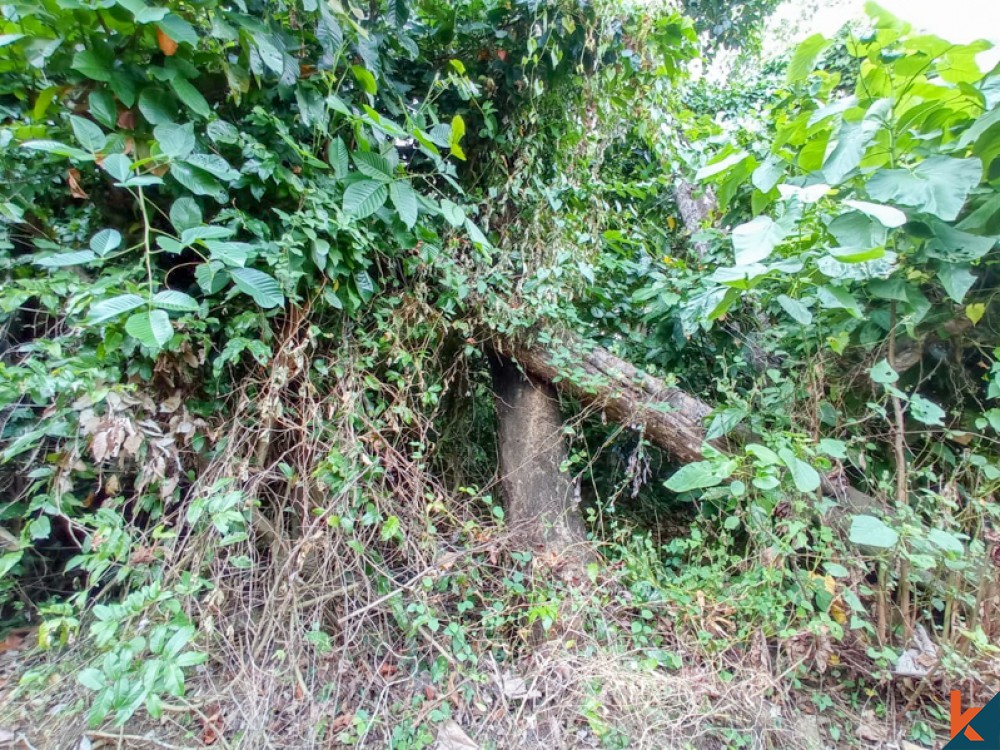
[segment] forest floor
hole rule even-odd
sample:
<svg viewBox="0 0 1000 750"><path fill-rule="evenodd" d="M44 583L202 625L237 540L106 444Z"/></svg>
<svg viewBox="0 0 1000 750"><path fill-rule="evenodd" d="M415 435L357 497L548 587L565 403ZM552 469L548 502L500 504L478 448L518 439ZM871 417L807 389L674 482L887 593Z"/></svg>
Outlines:
<svg viewBox="0 0 1000 750"><path fill-rule="evenodd" d="M485 653L474 671L460 666L433 685L426 674L403 672L404 654L365 664L337 653L293 668L277 654L268 669L247 670L215 663L200 667L184 698L170 701L157 722L141 710L121 727L108 722L97 729L87 728L87 709L92 695L75 680L83 656L72 647L60 654L38 652L31 631L8 636L0 660L0 748L31 750L92 750L96 748L142 748L187 749L388 747L401 749L473 750L477 748L676 748L680 749L747 748L916 750L943 747L947 727L937 721L936 737L927 736L931 720L947 715L946 705L933 696L923 701L928 711L910 711L903 690L912 684L879 691L832 678L803 680L775 664L774 646L759 639L737 659L696 654L676 644L681 663L676 669L650 668L631 654L611 654L590 645L588 634L567 632L542 645L515 666L501 666ZM915 730L924 732L923 742L911 741Z"/></svg>

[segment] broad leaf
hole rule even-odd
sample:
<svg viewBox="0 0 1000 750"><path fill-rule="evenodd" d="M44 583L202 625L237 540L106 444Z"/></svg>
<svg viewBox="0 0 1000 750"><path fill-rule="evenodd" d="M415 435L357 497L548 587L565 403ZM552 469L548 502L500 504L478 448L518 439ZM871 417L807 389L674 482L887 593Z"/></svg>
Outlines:
<svg viewBox="0 0 1000 750"><path fill-rule="evenodd" d="M371 152L358 152L353 155L355 164L360 172L366 176L377 181L387 183L392 180L392 168L386 158L378 154Z"/></svg>
<svg viewBox="0 0 1000 750"><path fill-rule="evenodd" d="M674 492L683 492L691 490L712 487L719 485L732 473L734 467L730 466L731 462L721 465L713 461L700 461L687 464L672 475L665 483L665 487Z"/></svg>
<svg viewBox="0 0 1000 750"><path fill-rule="evenodd" d="M107 137L98 125L84 118L75 115L70 118L73 131L78 143L86 150L92 153L100 152L105 146L107 142Z"/></svg>
<svg viewBox="0 0 1000 750"><path fill-rule="evenodd" d="M738 226L732 231L732 239L735 250L736 265L747 265L759 262L770 256L773 251L786 235L786 230L767 216L759 216L751 221Z"/></svg>
<svg viewBox="0 0 1000 750"><path fill-rule="evenodd" d="M159 125L154 128L154 135L159 145L161 153L170 158L182 159L188 156L195 148L195 138L193 124L187 123L182 125L167 123Z"/></svg>
<svg viewBox="0 0 1000 750"><path fill-rule="evenodd" d="M174 290L163 290L154 295L151 300L154 306L163 310L183 312L197 312L199 309L199 303L188 294Z"/></svg>
<svg viewBox="0 0 1000 750"><path fill-rule="evenodd" d="M968 292L975 283L978 278L971 272L969 264L950 264L944 263L938 270L938 277L950 298L960 305Z"/></svg>
<svg viewBox="0 0 1000 750"><path fill-rule="evenodd" d="M158 350L164 346L173 337L173 329L168 314L162 310L146 310L134 314L126 321L125 330L149 349Z"/></svg>
<svg viewBox="0 0 1000 750"><path fill-rule="evenodd" d="M799 458L789 448L781 448L778 453L783 462L790 472L796 487L800 492L807 493L815 492L820 487L820 477L818 473L811 465Z"/></svg>
<svg viewBox="0 0 1000 750"><path fill-rule="evenodd" d="M119 247L122 242L122 236L116 229L108 228L100 231L91 238L90 243L90 248L99 256L103 256Z"/></svg>
<svg viewBox="0 0 1000 750"><path fill-rule="evenodd" d="M261 271L250 268L233 268L228 271L238 289L252 297L258 305L265 309L269 309L284 305L284 296L277 281L271 276Z"/></svg>
<svg viewBox="0 0 1000 750"><path fill-rule="evenodd" d="M898 533L876 517L868 515L858 515L853 518L849 534L849 538L852 543L863 546L885 549L893 547L898 541L899 537Z"/></svg>
<svg viewBox="0 0 1000 750"><path fill-rule="evenodd" d="M139 307L146 302L143 298L134 294L125 294L97 302L91 306L88 317L87 322L94 325L100 324Z"/></svg>
<svg viewBox="0 0 1000 750"><path fill-rule="evenodd" d="M384 205L388 196L388 190L385 184L372 180L364 180L350 184L344 192L343 203L344 212L358 219L368 217Z"/></svg>
<svg viewBox="0 0 1000 750"><path fill-rule="evenodd" d="M972 190L979 184L982 172L982 164L978 158L957 159L945 156L931 156L912 169L894 169L878 171L868 180L867 193L877 201L899 203L936 216L945 221L952 221L956 219Z"/></svg>
<svg viewBox="0 0 1000 750"><path fill-rule="evenodd" d="M817 33L802 41L796 48L788 65L787 78L787 83L795 83L806 79L812 70L819 55L830 42L821 34Z"/></svg>
<svg viewBox="0 0 1000 750"><path fill-rule="evenodd" d="M418 203L416 195L408 180L397 180L389 184L389 196L400 218L408 229L412 229L418 219Z"/></svg>
<svg viewBox="0 0 1000 750"><path fill-rule="evenodd" d="M36 259L34 263L39 266L49 268L63 267L81 265L97 259L97 255L92 250L82 250L50 255Z"/></svg>
<svg viewBox="0 0 1000 750"><path fill-rule="evenodd" d="M910 397L908 410L911 416L918 421L926 425L935 426L943 425L943 420L946 415L943 409L933 402L917 394Z"/></svg>
<svg viewBox="0 0 1000 750"><path fill-rule="evenodd" d="M899 377L898 373L893 369L886 359L882 359L874 366L870 369L869 374L873 382L884 385L892 384L898 381Z"/></svg>
<svg viewBox="0 0 1000 750"><path fill-rule="evenodd" d="M799 301L783 294L777 296L776 300L785 312L801 325L807 325L811 324L813 317L811 312Z"/></svg>

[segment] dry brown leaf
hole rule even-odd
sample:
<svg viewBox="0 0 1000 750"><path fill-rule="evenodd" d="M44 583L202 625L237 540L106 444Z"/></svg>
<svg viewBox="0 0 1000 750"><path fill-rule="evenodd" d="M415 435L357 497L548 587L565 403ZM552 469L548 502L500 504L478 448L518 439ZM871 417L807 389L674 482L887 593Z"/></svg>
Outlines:
<svg viewBox="0 0 1000 750"><path fill-rule="evenodd" d="M135 128L136 118L135 113L131 110L124 110L118 115L117 122L118 127L129 130L133 130Z"/></svg>
<svg viewBox="0 0 1000 750"><path fill-rule="evenodd" d="M354 717L352 713L344 713L334 719L331 725L331 732L338 733L350 727L353 722Z"/></svg>
<svg viewBox="0 0 1000 750"><path fill-rule="evenodd" d="M438 732L437 739L438 747L442 750L479 750L479 746L473 741L455 721L449 720L442 725Z"/></svg>
<svg viewBox="0 0 1000 750"><path fill-rule="evenodd" d="M221 707L217 704L213 704L204 712L203 721L203 729L201 739L203 745L211 745L218 741L223 729Z"/></svg>
<svg viewBox="0 0 1000 750"><path fill-rule="evenodd" d="M157 42L160 49L164 55L169 57L174 55L178 48L178 43L170 37L161 29L157 27Z"/></svg>
<svg viewBox="0 0 1000 750"><path fill-rule="evenodd" d="M89 195L83 189L80 184L81 172L75 168L71 168L67 170L67 180L71 196L78 199L88 199Z"/></svg>

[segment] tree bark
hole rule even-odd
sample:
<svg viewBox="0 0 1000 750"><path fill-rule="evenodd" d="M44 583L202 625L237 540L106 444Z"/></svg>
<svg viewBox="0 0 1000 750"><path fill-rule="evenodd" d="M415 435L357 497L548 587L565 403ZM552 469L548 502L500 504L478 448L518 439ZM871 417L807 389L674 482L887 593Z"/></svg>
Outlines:
<svg viewBox="0 0 1000 750"><path fill-rule="evenodd" d="M705 441L704 418L713 410L709 404L640 370L602 348L591 345L574 336L566 335L546 343L527 344L514 341L505 342L504 352L519 362L531 376L553 383L558 389L587 403L599 406L613 420L643 431L644 436L667 452L678 462L689 463L704 459L703 445L707 442L722 451L732 449L732 442L748 439L749 433L737 433L728 440ZM849 486L842 478L822 477L823 493L838 501L841 510L853 513L869 511L882 505L874 498Z"/></svg>
<svg viewBox="0 0 1000 750"><path fill-rule="evenodd" d="M578 494L569 476L561 469L568 456L556 391L550 383L526 377L514 363L503 357L495 357L492 364L498 423L501 481L505 494L507 520L518 542L535 553L542 553L551 562L581 561L586 557L586 531L578 506Z"/></svg>

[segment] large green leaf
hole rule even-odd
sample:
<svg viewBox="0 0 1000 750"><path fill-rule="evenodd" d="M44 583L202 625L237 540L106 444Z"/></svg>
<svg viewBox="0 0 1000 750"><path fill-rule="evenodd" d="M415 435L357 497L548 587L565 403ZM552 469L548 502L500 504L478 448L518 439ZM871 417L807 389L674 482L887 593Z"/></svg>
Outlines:
<svg viewBox="0 0 1000 750"><path fill-rule="evenodd" d="M700 461L687 464L672 475L665 483L666 488L674 492L683 492L691 490L717 486L730 476L735 467L732 461L728 461L723 464L713 461Z"/></svg>
<svg viewBox="0 0 1000 750"><path fill-rule="evenodd" d="M122 242L122 237L119 231L112 228L107 228L100 231L93 236L90 241L90 249L99 256L103 256L119 247Z"/></svg>
<svg viewBox="0 0 1000 750"><path fill-rule="evenodd" d="M951 262L968 262L980 259L993 248L997 241L997 237L986 237L967 233L942 222L932 221L931 228L933 236L928 240L926 247L926 253L929 257Z"/></svg>
<svg viewBox="0 0 1000 750"><path fill-rule="evenodd" d="M408 180L396 180L389 185L389 196L400 218L407 227L411 230L418 219L418 203L416 195Z"/></svg>
<svg viewBox="0 0 1000 750"><path fill-rule="evenodd" d="M93 304L90 309L87 322L95 325L105 322L145 304L145 300L137 294L122 294Z"/></svg>
<svg viewBox="0 0 1000 750"><path fill-rule="evenodd" d="M192 112L206 119L211 113L211 108L207 101L194 85L186 79L176 75L171 81L171 86L178 97Z"/></svg>
<svg viewBox="0 0 1000 750"><path fill-rule="evenodd" d="M90 79L105 82L110 81L112 76L112 71L110 62L96 52L91 50L82 50L74 55L71 65L71 67Z"/></svg>
<svg viewBox="0 0 1000 750"><path fill-rule="evenodd" d="M159 145L161 153L172 159L182 159L188 156L195 148L195 138L193 125L189 123L181 124L166 123L155 126L154 135Z"/></svg>
<svg viewBox="0 0 1000 750"><path fill-rule="evenodd" d="M876 172L867 183L867 193L877 201L899 203L936 216L945 221L952 221L956 219L972 190L979 184L982 172L982 165L979 159L974 157L959 159L943 156L931 156L912 169L890 169Z"/></svg>
<svg viewBox="0 0 1000 750"><path fill-rule="evenodd" d="M372 180L364 180L350 184L345 191L343 199L343 209L346 213L358 219L368 217L384 205L388 196L388 190L385 184Z"/></svg>
<svg viewBox="0 0 1000 750"><path fill-rule="evenodd" d="M791 298L783 294L777 296L776 300L785 312L801 325L807 325L811 324L813 317L810 311L798 300Z"/></svg>
<svg viewBox="0 0 1000 750"><path fill-rule="evenodd" d="M183 312L197 312L199 309L199 303L188 294L175 290L162 290L153 296L152 301L153 305L163 310Z"/></svg>
<svg viewBox="0 0 1000 750"><path fill-rule="evenodd" d="M268 309L284 305L284 296L277 281L271 276L261 271L250 268L233 268L228 271L238 289L249 295L263 308Z"/></svg>
<svg viewBox="0 0 1000 750"><path fill-rule="evenodd" d="M387 159L379 154L371 152L358 152L353 155L355 164L360 172L366 176L377 181L387 183L392 180L392 169Z"/></svg>
<svg viewBox="0 0 1000 750"><path fill-rule="evenodd" d="M47 268L52 268L73 266L85 264L97 259L97 255L92 250L80 250L48 255L37 259L33 262L39 266Z"/></svg>
<svg viewBox="0 0 1000 750"><path fill-rule="evenodd" d="M795 83L806 79L812 70L819 55L830 42L821 34L817 33L807 38L797 46L788 65L787 78L787 83Z"/></svg>
<svg viewBox="0 0 1000 750"><path fill-rule="evenodd" d="M83 148L92 153L100 152L105 146L107 142L107 138L99 126L93 122L84 118L75 115L70 118L73 131L78 142Z"/></svg>
<svg viewBox="0 0 1000 750"><path fill-rule="evenodd" d="M944 263L938 270L938 277L950 298L957 303L961 304L969 290L975 284L977 277L972 273L968 264L956 264Z"/></svg>
<svg viewBox="0 0 1000 750"><path fill-rule="evenodd" d="M735 250L736 265L747 265L759 262L769 257L778 244L783 240L787 233L783 227L767 216L759 216L754 219L738 226L732 230L732 240Z"/></svg>
<svg viewBox="0 0 1000 750"><path fill-rule="evenodd" d="M800 492L807 493L815 492L820 487L820 477L818 473L811 465L799 458L789 448L783 448L777 451L783 462L790 472L796 487Z"/></svg>
<svg viewBox="0 0 1000 750"><path fill-rule="evenodd" d="M145 310L131 315L125 325L125 330L149 349L157 350L163 347L173 337L173 329L168 314L162 310Z"/></svg>
<svg viewBox="0 0 1000 750"><path fill-rule="evenodd" d="M886 549L893 547L898 541L899 537L898 533L876 517L868 515L858 515L853 518L849 533L849 538L852 543L863 546Z"/></svg>

